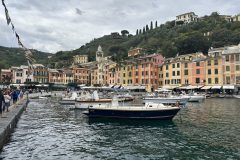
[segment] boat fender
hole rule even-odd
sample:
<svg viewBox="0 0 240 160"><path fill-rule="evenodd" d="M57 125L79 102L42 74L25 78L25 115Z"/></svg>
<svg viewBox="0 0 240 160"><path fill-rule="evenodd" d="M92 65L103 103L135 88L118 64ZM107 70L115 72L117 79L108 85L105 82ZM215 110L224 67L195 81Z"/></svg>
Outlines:
<svg viewBox="0 0 240 160"><path fill-rule="evenodd" d="M152 107L152 105L149 105L149 107Z"/></svg>

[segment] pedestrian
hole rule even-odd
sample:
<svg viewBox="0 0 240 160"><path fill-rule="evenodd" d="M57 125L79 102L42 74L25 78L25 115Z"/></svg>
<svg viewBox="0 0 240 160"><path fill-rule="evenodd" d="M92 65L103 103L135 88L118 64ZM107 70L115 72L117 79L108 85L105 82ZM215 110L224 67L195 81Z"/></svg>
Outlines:
<svg viewBox="0 0 240 160"><path fill-rule="evenodd" d="M5 101L4 96L2 90L0 90L0 107L1 117L4 111Z"/></svg>
<svg viewBox="0 0 240 160"><path fill-rule="evenodd" d="M8 109L10 105L11 99L11 95L10 97L7 91L5 91L4 96L6 109L7 113L9 110Z"/></svg>
<svg viewBox="0 0 240 160"><path fill-rule="evenodd" d="M15 104L16 103L18 99L18 95L15 89L14 92L13 90L11 97L12 95L13 103Z"/></svg>

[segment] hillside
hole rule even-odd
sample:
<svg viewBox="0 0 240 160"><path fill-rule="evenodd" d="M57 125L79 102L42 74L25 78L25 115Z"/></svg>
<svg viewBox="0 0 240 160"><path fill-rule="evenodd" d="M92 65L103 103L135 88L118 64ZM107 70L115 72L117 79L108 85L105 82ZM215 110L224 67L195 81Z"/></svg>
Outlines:
<svg viewBox="0 0 240 160"><path fill-rule="evenodd" d="M27 60L26 60L24 51L20 48L9 48L0 46L0 58L1 56L0 63L0 69L4 68L8 68L12 66L26 65L27 64ZM36 50L31 50L33 54L33 56L36 61L36 63L40 63L46 65L48 62L48 56L52 55L53 54L38 51Z"/></svg>
<svg viewBox="0 0 240 160"><path fill-rule="evenodd" d="M200 51L201 52L206 53L210 47L222 47L228 45L234 45L240 43L240 22L228 22L222 18L214 11L210 16L206 16L202 18L197 22L193 22L189 24L185 25L181 25L175 26L175 21L167 22L158 26L154 28L153 27L144 26L144 29L141 29L141 33L139 33L140 30L137 31L138 34L134 35L112 33L111 35L106 35L100 38L95 39L88 43L82 46L78 49L71 51L62 51L58 52L52 57L51 62L53 66L60 67L65 67L72 63L72 56L79 54L85 54L89 55L90 60L94 60L95 53L98 45L101 45L106 56L111 55L114 60L119 61L126 58L128 50L135 47L141 47L145 49L147 53L152 53L157 52L162 53L165 57L169 57L174 56L178 53L180 54L186 54Z"/></svg>

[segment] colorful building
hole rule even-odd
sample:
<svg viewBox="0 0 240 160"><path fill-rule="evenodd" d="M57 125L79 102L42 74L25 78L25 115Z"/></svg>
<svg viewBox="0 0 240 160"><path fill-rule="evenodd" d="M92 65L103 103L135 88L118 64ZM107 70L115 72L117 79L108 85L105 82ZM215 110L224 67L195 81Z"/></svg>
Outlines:
<svg viewBox="0 0 240 160"><path fill-rule="evenodd" d="M33 80L34 82L43 83L48 83L48 78L49 80L48 73L48 68L41 64L34 64L33 67Z"/></svg>

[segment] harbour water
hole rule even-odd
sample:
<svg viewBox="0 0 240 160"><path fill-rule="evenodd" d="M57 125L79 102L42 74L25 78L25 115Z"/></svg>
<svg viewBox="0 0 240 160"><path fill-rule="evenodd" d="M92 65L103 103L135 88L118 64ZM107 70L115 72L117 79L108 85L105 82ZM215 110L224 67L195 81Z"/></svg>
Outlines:
<svg viewBox="0 0 240 160"><path fill-rule="evenodd" d="M65 108L52 100L37 100L30 102L26 112L23 113L15 131L12 135L10 141L3 149L0 155L0 159L26 160L55 159L61 160L72 159L240 159L240 104L238 99L208 99L202 103L192 103L182 109L172 121L121 120L90 120L82 114L80 110L69 110L66 106Z"/></svg>

